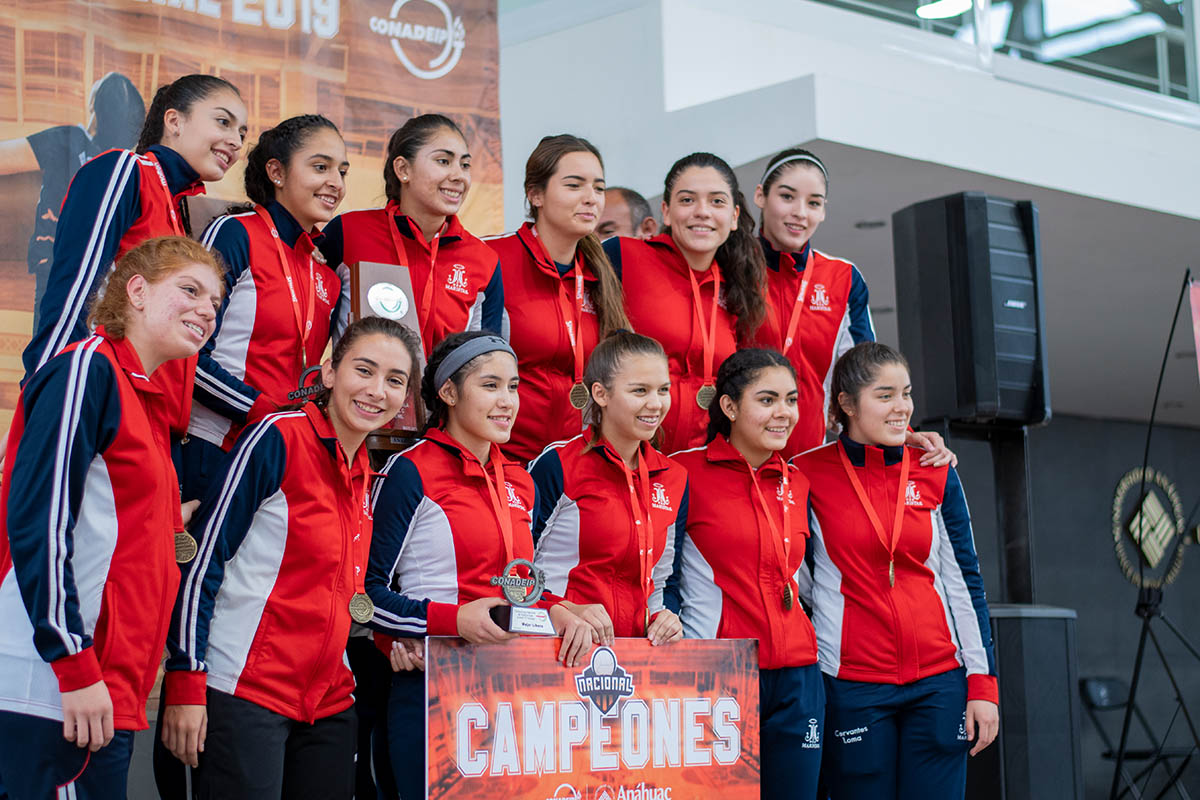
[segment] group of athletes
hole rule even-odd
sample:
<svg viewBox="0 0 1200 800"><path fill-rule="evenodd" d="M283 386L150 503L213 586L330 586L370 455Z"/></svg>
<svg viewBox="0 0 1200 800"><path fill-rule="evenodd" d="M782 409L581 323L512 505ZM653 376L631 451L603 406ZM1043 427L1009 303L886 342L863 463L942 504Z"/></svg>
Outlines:
<svg viewBox="0 0 1200 800"><path fill-rule="evenodd" d="M526 162L528 221L516 232L481 241L456 216L471 186L469 145L452 119L430 113L406 121L390 138L384 170L385 207L338 213L349 163L339 129L322 115L294 116L263 132L246 156L247 208L219 217L194 241L185 200L221 178L242 154L248 113L236 87L217 76L187 75L156 92L136 150L108 150L80 168L63 203L49 277L4 458L0 550L0 780L12 799L124 797L134 731L147 728L146 706L167 646L155 764L163 797L184 797L183 768L196 798L354 797L358 768L385 798L425 796L424 636L454 636L489 645L514 638L491 615L504 600L490 580L515 558L531 559L547 576L541 605L560 635L563 666L578 667L595 644L641 636L662 647L684 637L757 638L761 669L761 796L775 798L962 798L967 760L997 736L997 691L986 602L962 487L941 438L912 431L909 369L902 355L874 341L863 277L851 263L814 250L810 239L825 216L829 177L817 155L795 148L772 157L752 197L762 216L759 234L730 165L708 152L681 157L665 176L660 233L652 219L605 220L628 234L598 238L607 195L600 152L582 137L546 136ZM408 267L419 332L382 317L349 318L348 265L369 261ZM366 438L419 398L425 430L374 473ZM320 365L319 392L294 402L302 372ZM609 189L607 196L636 212L640 197Z"/></svg>

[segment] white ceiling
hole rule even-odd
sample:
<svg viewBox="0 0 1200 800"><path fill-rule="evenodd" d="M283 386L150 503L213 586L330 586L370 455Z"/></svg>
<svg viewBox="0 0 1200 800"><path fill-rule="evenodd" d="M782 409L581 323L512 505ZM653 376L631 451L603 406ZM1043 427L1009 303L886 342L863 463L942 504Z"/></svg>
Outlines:
<svg viewBox="0 0 1200 800"><path fill-rule="evenodd" d="M1154 212L825 141L806 144L827 163L831 180L828 216L813 239L818 248L855 262L867 279L878 338L892 344L898 343L892 253L891 214L917 201L973 189L1015 200L1033 200L1039 208L1042 244L1043 286L1052 406L1055 412L1094 417L1147 420L1155 384L1185 267L1200 268L1200 221ZM1163 422L1200 428L1200 382L1186 298L1171 349L1158 415ZM769 156L736 169L748 199ZM1113 162L1095 165L1119 182L1123 171L1134 169L1114 154ZM885 227L858 231L856 221L883 220Z"/></svg>

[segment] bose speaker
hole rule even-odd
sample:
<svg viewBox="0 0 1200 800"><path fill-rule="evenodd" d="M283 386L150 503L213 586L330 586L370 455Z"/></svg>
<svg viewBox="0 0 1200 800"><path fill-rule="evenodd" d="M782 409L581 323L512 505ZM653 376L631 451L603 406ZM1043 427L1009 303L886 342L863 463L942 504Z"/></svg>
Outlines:
<svg viewBox="0 0 1200 800"><path fill-rule="evenodd" d="M893 214L893 239L900 348L910 362L919 418L924 421L949 420L962 423L1027 425L1047 422L1051 418L1040 278L1041 272L1037 209L1032 202L1004 200L976 192L965 192L915 204Z"/></svg>

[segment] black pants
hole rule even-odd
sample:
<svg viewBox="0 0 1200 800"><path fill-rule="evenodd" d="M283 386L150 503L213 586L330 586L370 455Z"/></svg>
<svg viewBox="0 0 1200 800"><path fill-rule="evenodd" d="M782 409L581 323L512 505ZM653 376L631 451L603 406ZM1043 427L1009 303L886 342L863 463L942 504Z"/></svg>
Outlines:
<svg viewBox="0 0 1200 800"><path fill-rule="evenodd" d="M295 721L250 702L210 688L207 693L208 723L204 752L200 754L199 767L193 771L193 791L197 800L273 800L278 797L284 800L350 800L353 796L357 720L353 708L309 724Z"/></svg>
<svg viewBox="0 0 1200 800"><path fill-rule="evenodd" d="M375 645L371 637L351 636L347 649L347 656L356 682L354 707L358 717L358 747L355 796L356 800L394 799L398 794L393 777L387 746L386 718L388 697L393 673L389 661Z"/></svg>

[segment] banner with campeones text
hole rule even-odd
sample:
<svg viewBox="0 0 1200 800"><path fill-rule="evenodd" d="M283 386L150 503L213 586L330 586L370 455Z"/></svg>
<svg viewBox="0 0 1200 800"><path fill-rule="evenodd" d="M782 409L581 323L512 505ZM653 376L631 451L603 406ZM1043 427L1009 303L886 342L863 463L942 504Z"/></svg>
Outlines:
<svg viewBox="0 0 1200 800"><path fill-rule="evenodd" d="M503 231L498 91L498 45L495 0L0 0L0 210L6 222L0 237L0 434L8 428L23 373L19 356L30 338L38 273L48 269L58 213L71 176L86 160L113 146L132 148L156 88L190 72L216 74L237 85L249 111L248 149L262 130L289 116L318 112L332 119L346 140L351 166L341 211L384 204L383 168L389 134L414 115L437 111L453 118L465 132L472 156L472 186L460 214L467 228L480 236ZM244 201L241 160L220 182L208 185L208 194L190 202L194 234L231 203Z"/></svg>
<svg viewBox="0 0 1200 800"><path fill-rule="evenodd" d="M568 668L554 660L561 640L530 637L499 645L471 645L454 638L429 638L426 661L428 712L427 764L429 800L508 797L542 800L756 800L759 796L759 696L757 642L750 640L685 640L654 648L646 639L618 639L612 647L595 647L580 667Z"/></svg>

